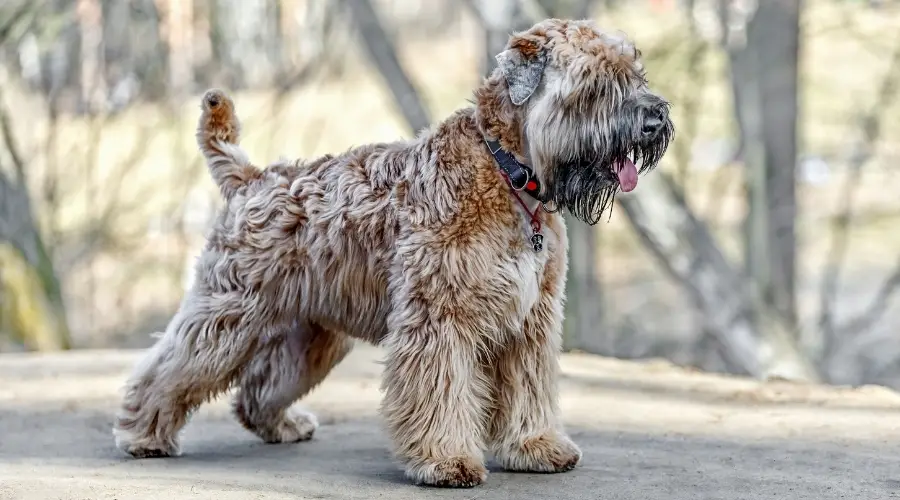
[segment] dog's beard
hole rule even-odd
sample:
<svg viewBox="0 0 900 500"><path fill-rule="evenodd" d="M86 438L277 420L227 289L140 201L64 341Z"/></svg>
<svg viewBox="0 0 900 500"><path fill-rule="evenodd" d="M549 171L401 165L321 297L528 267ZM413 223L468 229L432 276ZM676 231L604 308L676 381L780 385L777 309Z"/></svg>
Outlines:
<svg viewBox="0 0 900 500"><path fill-rule="evenodd" d="M607 211L611 214L616 194L620 186L619 179L616 173L617 166L629 161L639 168L637 173L643 173L657 166L667 149L671 135L671 126L666 127L653 142L611 144L606 153L580 154L573 158L560 161L552 168L546 169L548 175L545 179L543 197L546 201L546 208L551 211L565 209L574 217L590 225L595 225Z"/></svg>

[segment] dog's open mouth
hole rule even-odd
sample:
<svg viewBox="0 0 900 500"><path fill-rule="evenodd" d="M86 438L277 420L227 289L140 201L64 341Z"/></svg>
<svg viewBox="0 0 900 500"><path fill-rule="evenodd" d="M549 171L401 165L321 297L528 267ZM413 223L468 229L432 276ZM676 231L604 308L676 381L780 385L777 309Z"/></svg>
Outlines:
<svg viewBox="0 0 900 500"><path fill-rule="evenodd" d="M630 192L636 189L640 174L652 168L656 163L663 149L632 147L630 152L599 154L579 158L551 171L552 175L548 177L545 183L545 198L549 203L544 206L549 210L565 209L574 216L591 226L600 220L604 213L611 211L617 192Z"/></svg>
<svg viewBox="0 0 900 500"><path fill-rule="evenodd" d="M632 160L626 157L625 159L617 163L613 167L613 169L616 174L620 186L623 192L630 192L637 186L638 180L638 172L636 166Z"/></svg>

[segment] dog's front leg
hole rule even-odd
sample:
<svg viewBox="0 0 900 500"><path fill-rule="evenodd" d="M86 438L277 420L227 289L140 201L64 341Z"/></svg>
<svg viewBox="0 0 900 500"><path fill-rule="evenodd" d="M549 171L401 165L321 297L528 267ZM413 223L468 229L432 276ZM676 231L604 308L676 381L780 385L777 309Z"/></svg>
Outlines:
<svg viewBox="0 0 900 500"><path fill-rule="evenodd" d="M393 328L381 344L388 349L383 384L384 395L382 412L394 442L396 456L404 463L407 477L417 484L450 487L471 487L483 483L487 476L483 455L486 408L487 382L477 359L479 337L460 320L465 314L439 316L426 309L429 303L414 299L396 301L390 322Z"/></svg>
<svg viewBox="0 0 900 500"><path fill-rule="evenodd" d="M514 339L500 353L494 367L494 411L491 417L490 428L491 448L499 464L508 470L540 472L563 472L573 469L581 459L581 451L565 433L561 422L558 400L559 356L563 321L562 304L565 268L564 262L551 262L544 277L538 302L527 316L522 337Z"/></svg>

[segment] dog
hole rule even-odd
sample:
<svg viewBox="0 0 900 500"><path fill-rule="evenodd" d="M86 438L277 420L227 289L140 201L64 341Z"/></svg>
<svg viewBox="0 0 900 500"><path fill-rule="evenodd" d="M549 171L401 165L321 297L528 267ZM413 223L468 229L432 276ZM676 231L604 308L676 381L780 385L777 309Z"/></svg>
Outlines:
<svg viewBox="0 0 900 500"><path fill-rule="evenodd" d="M233 410L242 425L268 443L310 440L317 426L315 417L291 405L319 384L350 351L355 338L385 349L381 412L397 458L414 484L469 488L486 481L485 451L507 470L555 473L575 469L583 455L562 426L557 391L567 264L567 236L562 211L593 225L611 208L616 192L635 189L639 175L658 165L675 133L667 101L649 89L639 51L627 37L602 31L590 21L548 19L511 36L494 70L475 91L472 103L410 140L366 145L306 161L284 161L258 169L239 146L240 126L232 100L220 89L203 95L196 139L225 202L196 266L196 279L167 328L129 378L113 430L118 448L137 458L180 454L178 436L190 413L202 403L236 385Z"/></svg>

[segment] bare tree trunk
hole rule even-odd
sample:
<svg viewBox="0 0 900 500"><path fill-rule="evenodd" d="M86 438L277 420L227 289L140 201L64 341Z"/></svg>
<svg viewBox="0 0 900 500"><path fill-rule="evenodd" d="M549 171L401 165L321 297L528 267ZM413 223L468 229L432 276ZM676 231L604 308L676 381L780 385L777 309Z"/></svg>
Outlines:
<svg viewBox="0 0 900 500"><path fill-rule="evenodd" d="M102 9L99 0L78 0L76 11L79 23L81 56L80 57L80 82L82 106L89 114L100 111L105 104L107 95L104 64Z"/></svg>
<svg viewBox="0 0 900 500"><path fill-rule="evenodd" d="M157 8L160 14L161 21L160 26L161 36L166 42L168 53L168 78L169 96L176 102L190 92L193 81L193 59L194 23L193 18L194 4L193 0L157 0Z"/></svg>
<svg viewBox="0 0 900 500"><path fill-rule="evenodd" d="M748 211L744 224L745 271L755 289L756 300L750 318L763 338L780 338L776 344L787 350L781 356L792 357L801 352L795 294L796 252L795 220L796 216L795 179L797 148L799 30L801 0L760 0L755 6L719 0L719 13L723 36L722 42L728 54L733 104L740 137L738 153L745 165ZM773 314L786 331L773 331Z"/></svg>
<svg viewBox="0 0 900 500"><path fill-rule="evenodd" d="M596 2L593 0L535 0L542 6L546 13L546 16L551 17L571 19L584 19L589 17L592 8Z"/></svg>
<svg viewBox="0 0 900 500"><path fill-rule="evenodd" d="M14 341L22 344L27 350L38 351L50 351L71 348L65 317L61 315L54 294L58 294L58 289L46 290L42 275L42 270L25 260L24 256L12 245L0 238L0 334L8 334Z"/></svg>
<svg viewBox="0 0 900 500"><path fill-rule="evenodd" d="M835 359L842 350L846 353L848 343L860 346L860 336L871 329L886 314L891 297L900 289L900 259L895 263L892 271L886 277L870 303L863 311L842 325L835 324L834 312L838 299L841 274L846 261L850 239L849 231L856 215L856 203L860 193L862 174L864 169L874 155L877 144L884 134L886 122L894 117L890 112L900 93L900 43L896 43L886 72L873 95L869 109L859 117L859 135L850 148L845 182L841 187L842 198L830 237L825 265L822 271L818 324L821 337L819 358L823 371L830 372L835 370Z"/></svg>
<svg viewBox="0 0 900 500"><path fill-rule="evenodd" d="M739 26L738 33L726 33L725 44L729 57L734 107L740 133L740 147L747 173L748 214L745 223L745 261L747 272L759 289L764 301L770 304L793 325L797 323L795 291L795 220L796 216L795 179L797 148L799 23L801 0L762 0L746 19L735 19L736 13L722 3L720 12L723 27ZM756 310L757 317L764 313Z"/></svg>
<svg viewBox="0 0 900 500"><path fill-rule="evenodd" d="M281 0L279 3L279 28L283 45L282 56L284 63L292 66L300 63L299 52L300 48L300 30L297 21L297 17L305 12L309 3L308 1L293 0Z"/></svg>
<svg viewBox="0 0 900 500"><path fill-rule="evenodd" d="M733 153L733 160L739 161L743 160L746 141L746 131L744 125L743 110L746 106L744 102L745 96L745 87L752 77L752 69L749 64L744 63L744 58L749 51L746 39L746 27L747 23L745 19L738 19L739 14L731 6L731 0L717 0L718 16L721 35L720 44L728 56L728 64L726 77L731 87L732 111L737 129L738 143Z"/></svg>
<svg viewBox="0 0 900 500"><path fill-rule="evenodd" d="M51 258L42 238L33 212L26 174L26 166L13 133L12 114L7 111L2 90L8 85L4 72L0 72L0 161L0 334L7 334L30 350L44 350L67 349L72 346L61 289ZM88 4L79 9L83 17L99 24L101 20ZM55 72L47 83L53 98L58 87L53 79ZM0 45L4 43L9 32L0 28ZM94 56L99 58L100 43L93 43L98 52Z"/></svg>
<svg viewBox="0 0 900 500"><path fill-rule="evenodd" d="M593 228L584 224L572 217L566 216L566 221L569 249L568 253L569 259L566 288L566 296L563 345L564 350L580 349L589 352L598 352L598 346L602 345L604 329L604 307L601 283L598 278L597 233Z"/></svg>
<svg viewBox="0 0 900 500"><path fill-rule="evenodd" d="M259 87L274 84L282 70L281 65L280 15L278 5L267 0L211 0L211 30L213 41L214 57L230 69L230 79L229 86L234 89L252 87Z"/></svg>
<svg viewBox="0 0 900 500"><path fill-rule="evenodd" d="M401 114L415 133L431 125L431 119L416 88L402 67L392 42L389 38L374 8L369 0L346 0L354 23L363 42L364 47L381 73L400 108Z"/></svg>
<svg viewBox="0 0 900 500"><path fill-rule="evenodd" d="M153 100L166 98L168 94L168 51L159 29L161 17L154 0L132 0L131 4L140 5L140 13L131 15L131 22L133 34L130 40L130 48L124 56L132 61L140 87L141 97Z"/></svg>
<svg viewBox="0 0 900 500"><path fill-rule="evenodd" d="M482 74L486 75L490 73L496 65L495 56L503 50L511 35L514 31L526 29L532 24L530 18L525 14L522 0L468 0L468 4L478 17L483 28L484 38L484 54L482 62ZM541 7L538 3L536 7Z"/></svg>
<svg viewBox="0 0 900 500"><path fill-rule="evenodd" d="M798 64L800 48L799 40L801 0L770 0L760 2L753 29L759 29L758 33L751 34L751 39L758 40L757 60L766 65L760 76L760 92L762 108L762 134L765 158L765 184L761 186L767 194L765 208L767 230L764 239L771 264L768 266L771 302L775 309L793 325L797 324L795 289L796 265L795 259L796 247L796 172L798 141Z"/></svg>
<svg viewBox="0 0 900 500"><path fill-rule="evenodd" d="M654 255L667 272L689 293L696 307L701 311L707 327L726 348L728 361L755 377L779 377L797 380L818 381L818 375L804 354L795 343L791 326L774 311L764 316L763 335L758 335L751 311L755 308L764 308L756 292L743 278L743 274L731 266L705 225L691 213L678 189L665 172L655 172L642 180L640 189L618 199L644 244Z"/></svg>
<svg viewBox="0 0 900 500"><path fill-rule="evenodd" d="M0 154L0 298L0 330L5 330L29 349L38 350L68 349L72 346L59 281L35 220L26 181L24 161L20 155L12 133L10 118L2 104L2 95L0 95L0 129L6 154ZM6 158L13 167L14 177L5 173L4 165Z"/></svg>

